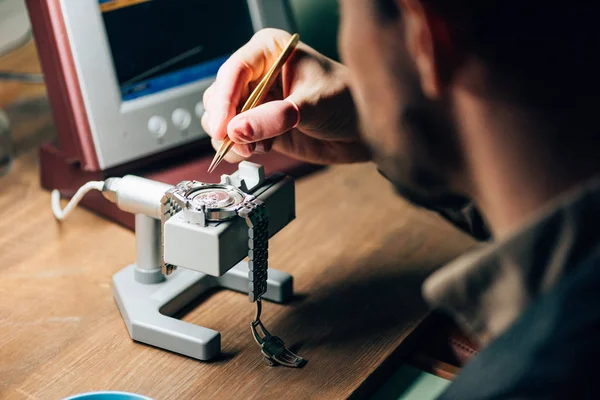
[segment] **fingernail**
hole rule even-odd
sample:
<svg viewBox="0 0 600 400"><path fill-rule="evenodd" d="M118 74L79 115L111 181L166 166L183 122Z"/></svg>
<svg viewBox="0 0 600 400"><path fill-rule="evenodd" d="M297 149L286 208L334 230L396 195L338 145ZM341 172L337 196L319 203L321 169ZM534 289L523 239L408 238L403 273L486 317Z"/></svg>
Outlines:
<svg viewBox="0 0 600 400"><path fill-rule="evenodd" d="M266 148L264 144L264 142L257 142L255 148L254 153L257 154L265 154L266 152Z"/></svg>
<svg viewBox="0 0 600 400"><path fill-rule="evenodd" d="M244 144L245 151L246 149L246 154L242 155L245 157L249 157L253 154L254 154L256 148L256 144L254 143L250 143L245 145Z"/></svg>
<svg viewBox="0 0 600 400"><path fill-rule="evenodd" d="M247 158L252 156L254 149L254 144L239 144L234 147L232 151L236 154L240 156L240 157Z"/></svg>

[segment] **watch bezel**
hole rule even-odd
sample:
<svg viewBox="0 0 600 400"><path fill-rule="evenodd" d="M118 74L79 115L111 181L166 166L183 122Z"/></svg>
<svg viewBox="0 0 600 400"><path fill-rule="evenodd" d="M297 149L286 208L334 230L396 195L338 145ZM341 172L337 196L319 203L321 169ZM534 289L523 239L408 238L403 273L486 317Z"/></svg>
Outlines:
<svg viewBox="0 0 600 400"><path fill-rule="evenodd" d="M237 216L239 208L246 202L254 200L254 196L247 193L232 185L226 184L213 184L195 183L183 193L186 203L186 210L193 212L203 212L207 221L216 222L220 222L229 220ZM239 201L226 207L210 208L203 208L196 205L193 200L194 198L194 194L200 191L206 191L213 189L222 189L239 195Z"/></svg>

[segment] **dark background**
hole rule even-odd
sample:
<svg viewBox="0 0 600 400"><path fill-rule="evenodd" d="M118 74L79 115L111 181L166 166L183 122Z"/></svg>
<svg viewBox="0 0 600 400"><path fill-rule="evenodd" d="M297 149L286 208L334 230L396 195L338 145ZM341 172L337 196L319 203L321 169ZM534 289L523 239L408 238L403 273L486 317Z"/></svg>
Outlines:
<svg viewBox="0 0 600 400"><path fill-rule="evenodd" d="M202 51L150 76L146 76L143 80L179 70L222 56L232 53L250 39L254 32L246 0L155 0L148 2L111 11L103 14L105 25L119 83L123 85L133 78L191 49L202 46Z"/></svg>

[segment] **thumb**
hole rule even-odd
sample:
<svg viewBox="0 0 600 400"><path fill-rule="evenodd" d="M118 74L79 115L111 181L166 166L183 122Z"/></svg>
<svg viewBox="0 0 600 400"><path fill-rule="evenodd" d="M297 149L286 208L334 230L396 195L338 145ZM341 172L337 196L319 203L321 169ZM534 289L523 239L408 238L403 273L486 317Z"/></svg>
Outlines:
<svg viewBox="0 0 600 400"><path fill-rule="evenodd" d="M240 114L233 118L230 122L227 129L228 135L233 142L239 144L245 144L252 143L276 137L292 129L297 126L300 120L300 112L298 107L293 101L286 99L287 100L274 101L264 104Z"/></svg>

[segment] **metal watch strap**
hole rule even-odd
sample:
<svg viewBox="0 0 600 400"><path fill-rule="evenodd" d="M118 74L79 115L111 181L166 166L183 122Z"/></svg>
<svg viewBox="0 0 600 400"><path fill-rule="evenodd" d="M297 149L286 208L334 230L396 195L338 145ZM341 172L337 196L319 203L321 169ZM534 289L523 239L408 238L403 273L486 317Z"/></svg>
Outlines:
<svg viewBox="0 0 600 400"><path fill-rule="evenodd" d="M194 183L193 181L183 181L176 185L166 192L161 201L161 247L162 269L162 273L169 276L178 267L164 262L164 231L165 223L173 216L182 210L182 203L175 198L175 193L179 193L182 198L186 191L189 190Z"/></svg>
<svg viewBox="0 0 600 400"><path fill-rule="evenodd" d="M248 264L249 270L248 276L249 280L249 298L251 302L257 301L266 293L267 287L268 261L268 215L267 210L263 202L255 198L254 200L244 203L238 212L238 215L244 218L248 227L248 256L249 260Z"/></svg>
<svg viewBox="0 0 600 400"><path fill-rule="evenodd" d="M237 211L238 215L244 219L248 228L248 256L249 300L257 305L257 312L255 320L250 324L255 341L260 345L262 354L270 365L281 365L298 368L306 364L306 360L287 349L284 342L279 337L271 335L262 323L260 319L262 307L262 296L267 292L269 221L267 208L261 200L248 196ZM185 195L199 183L191 181L184 181L167 191L161 202L161 247L164 253L164 225L173 216L188 206ZM163 273L168 275L175 270L176 266L165 263L163 253Z"/></svg>
<svg viewBox="0 0 600 400"><path fill-rule="evenodd" d="M262 201L255 199L243 204L242 208L238 211L238 215L244 217L248 226L249 248L248 256L249 260L249 297L251 302L257 302L257 315L250 325L255 341L260 345L262 354L269 365L281 365L296 368L300 368L306 364L306 360L287 349L284 342L281 338L270 334L261 321L262 303L262 296L267 292L268 262L268 216L266 207Z"/></svg>

